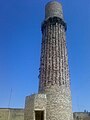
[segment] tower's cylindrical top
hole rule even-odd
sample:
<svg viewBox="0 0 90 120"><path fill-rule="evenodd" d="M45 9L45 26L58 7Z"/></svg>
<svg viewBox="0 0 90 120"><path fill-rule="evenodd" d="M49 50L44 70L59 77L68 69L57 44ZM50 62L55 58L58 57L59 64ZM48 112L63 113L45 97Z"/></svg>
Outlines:
<svg viewBox="0 0 90 120"><path fill-rule="evenodd" d="M51 17L58 17L62 19L63 19L63 15L62 6L59 2L55 1L50 1L52 2L47 3L45 7L45 18L46 20Z"/></svg>

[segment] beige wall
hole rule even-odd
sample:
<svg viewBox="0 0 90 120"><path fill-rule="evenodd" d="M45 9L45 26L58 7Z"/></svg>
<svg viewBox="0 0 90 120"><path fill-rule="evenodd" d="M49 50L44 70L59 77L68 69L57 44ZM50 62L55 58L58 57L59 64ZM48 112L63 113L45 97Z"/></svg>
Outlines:
<svg viewBox="0 0 90 120"><path fill-rule="evenodd" d="M24 110L22 109L9 109L5 108L7 109L4 108L0 108L0 120L24 120Z"/></svg>
<svg viewBox="0 0 90 120"><path fill-rule="evenodd" d="M74 113L73 114L74 120L90 120L90 112L76 112Z"/></svg>

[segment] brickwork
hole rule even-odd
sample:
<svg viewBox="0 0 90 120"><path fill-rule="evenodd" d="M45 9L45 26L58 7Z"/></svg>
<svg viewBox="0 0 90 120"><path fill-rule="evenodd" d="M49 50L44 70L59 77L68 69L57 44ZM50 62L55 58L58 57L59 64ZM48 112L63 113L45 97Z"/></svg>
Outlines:
<svg viewBox="0 0 90 120"><path fill-rule="evenodd" d="M60 85L58 86L64 85L69 87L70 83L69 82L69 75L68 64L67 51L66 47L65 32L65 27L67 26L64 26L60 23L62 22L61 19L60 19L56 17L52 18L51 18L46 22L43 24L45 25L41 26L45 28L42 28L42 44L41 57L40 74L40 84L39 84L40 86L39 91L40 91L47 87L51 86L55 84Z"/></svg>
<svg viewBox="0 0 90 120"><path fill-rule="evenodd" d="M72 113L71 98L70 91L68 87L67 90L65 86L60 86L56 87L58 86L56 85L52 86L50 87L52 88L46 89L45 93L46 91L47 97L47 109L46 107L47 115L47 120L72 120L72 116L73 118Z"/></svg>
<svg viewBox="0 0 90 120"><path fill-rule="evenodd" d="M51 2L48 2L46 6L45 7L45 19L49 19L48 18L56 16L60 18L64 18L63 17L62 5L61 4L57 4L59 3L55 1Z"/></svg>

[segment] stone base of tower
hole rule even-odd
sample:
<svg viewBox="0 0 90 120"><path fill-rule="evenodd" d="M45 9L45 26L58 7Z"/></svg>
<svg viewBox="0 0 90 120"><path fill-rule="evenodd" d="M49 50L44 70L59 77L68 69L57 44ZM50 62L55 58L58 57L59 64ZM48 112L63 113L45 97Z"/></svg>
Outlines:
<svg viewBox="0 0 90 120"><path fill-rule="evenodd" d="M72 108L71 103L71 99L70 90L68 87L67 90L65 86L56 87L58 86L51 86L50 88L46 89L47 90L39 94L36 94L29 96L26 97L25 106L24 120L73 120Z"/></svg>
<svg viewBox="0 0 90 120"><path fill-rule="evenodd" d="M72 105L71 101L71 97L70 88L65 86L65 85L60 86L54 85L52 86L45 89L44 89L44 93L43 91L41 92L46 94L47 98L46 114L46 120L73 120Z"/></svg>

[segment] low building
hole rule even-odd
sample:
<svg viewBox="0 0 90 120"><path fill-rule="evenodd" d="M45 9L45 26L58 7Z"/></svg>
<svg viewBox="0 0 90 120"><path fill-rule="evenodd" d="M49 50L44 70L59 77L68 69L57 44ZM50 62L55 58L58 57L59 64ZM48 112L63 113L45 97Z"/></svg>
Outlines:
<svg viewBox="0 0 90 120"><path fill-rule="evenodd" d="M0 108L0 120L24 120L24 109L14 108L16 109L12 108Z"/></svg>

